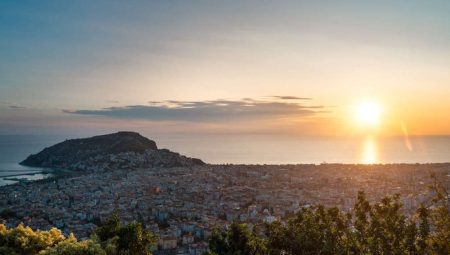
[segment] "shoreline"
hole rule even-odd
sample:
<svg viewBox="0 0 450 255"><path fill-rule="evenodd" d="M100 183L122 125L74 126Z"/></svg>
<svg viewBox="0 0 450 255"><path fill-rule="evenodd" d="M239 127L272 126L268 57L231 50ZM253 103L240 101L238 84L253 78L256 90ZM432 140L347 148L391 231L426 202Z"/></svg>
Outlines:
<svg viewBox="0 0 450 255"><path fill-rule="evenodd" d="M57 180L62 177L66 177L72 175L74 171L69 170L65 169L51 168L46 168L42 170L19 170L16 172L21 172L23 173L4 175L5 176L0 176L0 180L3 180L7 182L15 182L13 183L6 183L2 185L0 183L0 188L2 187L24 183L32 183L30 182L36 183L43 182L43 183L52 181ZM36 179L30 179L26 176L34 176L36 175L42 175L42 178ZM13 170L7 172L15 172ZM7 171L2 171L5 172Z"/></svg>
<svg viewBox="0 0 450 255"><path fill-rule="evenodd" d="M46 183L59 180L57 179L68 177L74 177L92 174L104 174L113 171L132 171L145 170L178 168L176 167L158 167L140 168L118 169L112 169L100 171L78 170L73 170L48 167L42 170L17 170L26 173L22 174L15 174L3 176L0 176L0 179L8 181L15 181L15 183L0 185L0 188L7 186L25 183ZM298 164L294 163L290 164L238 164L234 163L218 164L205 163L204 167L247 167L251 168L258 167L310 167L343 167L348 166L362 168L377 168L401 166L402 167L412 167L429 166L433 167L446 166L450 168L450 162L424 163L390 163L368 164L356 163L352 164L346 163L325 163L315 164L302 163ZM12 178L10 177L23 176L33 176L38 174L49 175L49 176L34 180L33 179L19 178ZM285 170L284 168L279 170Z"/></svg>

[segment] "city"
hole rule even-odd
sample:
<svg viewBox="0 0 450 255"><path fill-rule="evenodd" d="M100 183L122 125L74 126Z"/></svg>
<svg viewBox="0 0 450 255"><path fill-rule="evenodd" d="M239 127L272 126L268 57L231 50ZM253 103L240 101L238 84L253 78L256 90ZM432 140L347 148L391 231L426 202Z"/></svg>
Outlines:
<svg viewBox="0 0 450 255"><path fill-rule="evenodd" d="M67 234L73 232L78 238L87 238L96 226L110 217L113 213L117 213L123 222L128 223L134 221L140 222L159 237L157 254L201 254L208 249L208 239L214 226L226 227L233 222L247 223L250 227L276 221L284 221L303 207L320 204L329 207L337 207L345 211L350 210L354 203L358 191L365 191L369 201L378 201L386 195L400 194L405 213L411 215L420 204L429 202L434 194L428 187L438 180L448 187L450 183L450 164L412 164L366 165L329 164L311 165L208 165L185 167L156 167L144 169L127 168L114 170L87 172L46 180L22 183L0 187L0 208L7 209L15 215L1 221L8 226L15 227L21 222L35 229L49 230L53 225Z"/></svg>

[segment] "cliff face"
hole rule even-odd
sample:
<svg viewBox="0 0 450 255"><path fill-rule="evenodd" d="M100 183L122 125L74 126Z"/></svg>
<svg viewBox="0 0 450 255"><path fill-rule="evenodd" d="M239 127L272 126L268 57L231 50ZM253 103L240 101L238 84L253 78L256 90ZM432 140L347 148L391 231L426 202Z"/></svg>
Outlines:
<svg viewBox="0 0 450 255"><path fill-rule="evenodd" d="M43 167L62 168L76 170L100 170L116 168L131 168L161 166L188 166L204 164L201 160L187 157L181 155L164 149L162 150L158 149L155 142L146 138L135 132L118 132L118 133L96 136L89 138L67 140L47 148L36 154L31 155L20 163L24 165Z"/></svg>

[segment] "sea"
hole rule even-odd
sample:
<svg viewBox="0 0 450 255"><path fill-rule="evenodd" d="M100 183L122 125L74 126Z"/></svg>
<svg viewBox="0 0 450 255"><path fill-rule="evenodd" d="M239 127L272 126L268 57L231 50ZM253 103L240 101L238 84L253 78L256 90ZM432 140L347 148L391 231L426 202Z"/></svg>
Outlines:
<svg viewBox="0 0 450 255"><path fill-rule="evenodd" d="M153 135L144 133L143 135L155 141L159 148L166 148L187 156L199 158L208 163L219 164L321 164L326 163L367 164L412 163L445 163L450 162L450 136L431 136L387 137L366 136L356 137L331 137L313 136L297 137L270 135L250 135L246 134L238 135ZM78 137L58 135L0 135L0 186L11 184L20 181L39 180L53 175L47 169L23 166L18 163L25 159L28 155L36 153L45 148L64 140Z"/></svg>

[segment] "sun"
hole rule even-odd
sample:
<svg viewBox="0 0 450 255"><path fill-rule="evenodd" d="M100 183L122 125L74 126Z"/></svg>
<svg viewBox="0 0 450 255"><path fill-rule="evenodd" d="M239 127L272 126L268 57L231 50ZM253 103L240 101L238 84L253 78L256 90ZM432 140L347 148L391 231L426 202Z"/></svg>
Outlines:
<svg viewBox="0 0 450 255"><path fill-rule="evenodd" d="M378 126L380 122L380 118L382 110L380 105L376 102L372 101L365 101L356 106L356 121L360 124L366 126L374 127Z"/></svg>

